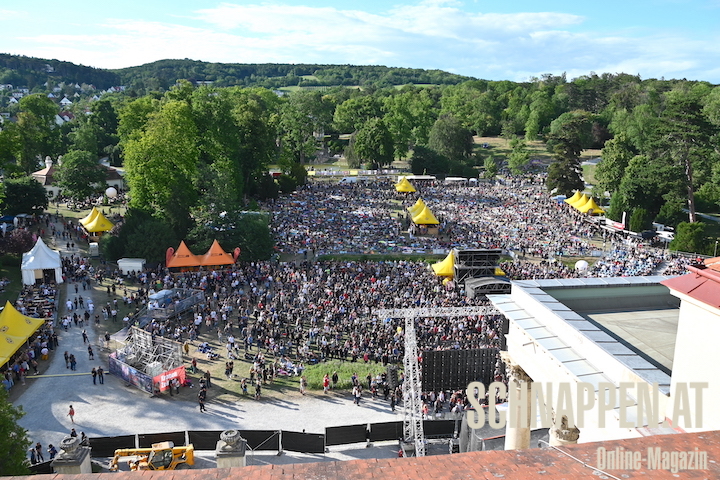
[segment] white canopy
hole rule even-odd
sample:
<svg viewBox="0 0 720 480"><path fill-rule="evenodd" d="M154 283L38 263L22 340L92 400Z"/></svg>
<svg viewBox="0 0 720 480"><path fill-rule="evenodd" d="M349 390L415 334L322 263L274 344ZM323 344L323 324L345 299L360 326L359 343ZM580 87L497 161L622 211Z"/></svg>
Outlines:
<svg viewBox="0 0 720 480"><path fill-rule="evenodd" d="M63 282L62 271L62 265L59 252L52 250L43 242L42 238L38 238L37 242L31 251L23 254L21 265L23 284L30 285L34 284L37 278L42 278L43 270L50 269L55 270L55 280L58 284Z"/></svg>

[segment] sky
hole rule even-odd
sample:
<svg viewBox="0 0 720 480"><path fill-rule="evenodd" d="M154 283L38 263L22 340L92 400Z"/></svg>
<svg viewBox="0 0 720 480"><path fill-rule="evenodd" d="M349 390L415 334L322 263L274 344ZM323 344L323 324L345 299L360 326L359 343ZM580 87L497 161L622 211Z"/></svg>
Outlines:
<svg viewBox="0 0 720 480"><path fill-rule="evenodd" d="M139 65L158 60L186 58L210 62L241 63L300 63L377 65L442 70L482 79L524 81L547 73L555 75L565 73L569 79L592 73L626 73L648 78L682 78L720 83L720 0L644 0L566 1L410 0L321 1L301 0L242 1L172 0L124 0L120 2L27 0L23 2L0 1L0 52L66 61L101 68L120 68Z"/></svg>

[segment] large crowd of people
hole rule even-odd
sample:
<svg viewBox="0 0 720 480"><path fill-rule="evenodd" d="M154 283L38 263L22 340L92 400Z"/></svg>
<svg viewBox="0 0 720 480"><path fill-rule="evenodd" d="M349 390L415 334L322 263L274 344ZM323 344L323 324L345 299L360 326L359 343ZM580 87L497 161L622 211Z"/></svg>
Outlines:
<svg viewBox="0 0 720 480"><path fill-rule="evenodd" d="M195 307L192 319L171 326L156 320L143 326L155 335L168 336L182 342L197 340L202 332L216 334L220 345L225 347L226 374L231 377L235 359L253 360L248 376L252 384L278 374L301 375L306 365L329 359L387 364L402 361L404 348L404 319L379 317L376 310L413 307L488 306L484 297L468 298L460 285L442 283L426 262L401 260L361 261L322 260L318 255L334 253L446 252L452 248L499 248L512 253L514 260L499 265L510 279L528 279L669 274L680 273L689 260L670 256L663 251L615 237L567 205L548 197L541 176L490 184L467 185L423 184L417 194L399 194L390 181L361 181L342 185L331 182L313 182L267 206L272 212L272 229L280 251L299 260L243 263L222 270L176 273L160 270L140 272L132 278L142 286L134 293L123 292L123 302L138 312L150 303L149 296L160 289L196 289L204 291L206 301ZM415 329L420 350L499 348L503 344L501 314L416 319ZM406 210L420 197L440 221L438 236L418 236L407 233L411 220ZM66 277L84 290L91 280L120 276L117 272L95 271L85 260L71 255L63 264ZM435 410L456 409L463 402L462 393L427 392L425 397ZM599 259L586 268L576 268L562 260L575 256ZM117 305L101 306L105 318L116 315ZM223 352L208 345L206 355L220 356ZM494 372L495 380L505 380L498 363Z"/></svg>

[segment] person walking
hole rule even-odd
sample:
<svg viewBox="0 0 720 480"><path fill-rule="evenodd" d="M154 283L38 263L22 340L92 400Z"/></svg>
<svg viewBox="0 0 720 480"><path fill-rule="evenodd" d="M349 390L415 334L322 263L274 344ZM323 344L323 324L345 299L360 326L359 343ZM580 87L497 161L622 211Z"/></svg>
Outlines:
<svg viewBox="0 0 720 480"><path fill-rule="evenodd" d="M86 330L83 330L82 333L83 343L89 343L89 339Z"/></svg>
<svg viewBox="0 0 720 480"><path fill-rule="evenodd" d="M94 360L94 353L91 345L88 345L88 349L89 360Z"/></svg>
<svg viewBox="0 0 720 480"><path fill-rule="evenodd" d="M300 392L303 396L304 395L306 394L307 380L305 376L302 376L300 380Z"/></svg>
<svg viewBox="0 0 720 480"><path fill-rule="evenodd" d="M40 462L44 462L44 457L42 453L42 446L40 442L37 442L35 446L36 458L38 463Z"/></svg>
<svg viewBox="0 0 720 480"><path fill-rule="evenodd" d="M77 362L75 358L74 354L70 354L70 369L73 371L77 370L76 369Z"/></svg>
<svg viewBox="0 0 720 480"><path fill-rule="evenodd" d="M66 368L70 368L70 355L67 350L64 353L64 357L66 365Z"/></svg>
<svg viewBox="0 0 720 480"><path fill-rule="evenodd" d="M339 375L338 377L337 371L334 371L332 377L331 376L332 384L332 389L334 390L336 387L339 380Z"/></svg>
<svg viewBox="0 0 720 480"><path fill-rule="evenodd" d="M100 384L104 384L104 371L102 367L98 367L97 370L98 380Z"/></svg>
<svg viewBox="0 0 720 480"><path fill-rule="evenodd" d="M71 422L74 423L75 410L74 409L72 405L70 405L69 408L68 416L71 418Z"/></svg>
<svg viewBox="0 0 720 480"><path fill-rule="evenodd" d="M91 372L93 383L94 384L96 384L97 372L96 368L93 367Z"/></svg>
<svg viewBox="0 0 720 480"><path fill-rule="evenodd" d="M330 381L329 375L327 373L324 375L323 382L323 389L325 394L327 394L329 389Z"/></svg>
<svg viewBox="0 0 720 480"><path fill-rule="evenodd" d="M205 396L205 392L206 391L202 390L198 393L198 399L199 409L201 413L206 412L205 401L206 397Z"/></svg>
<svg viewBox="0 0 720 480"><path fill-rule="evenodd" d="M211 374L209 368L207 371L206 369L205 375L206 385L208 389L211 387Z"/></svg>

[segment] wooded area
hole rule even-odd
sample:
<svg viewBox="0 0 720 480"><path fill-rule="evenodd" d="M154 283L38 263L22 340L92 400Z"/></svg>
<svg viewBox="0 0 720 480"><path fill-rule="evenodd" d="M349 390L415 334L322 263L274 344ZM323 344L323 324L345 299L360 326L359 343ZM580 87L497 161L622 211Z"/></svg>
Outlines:
<svg viewBox="0 0 720 480"><path fill-rule="evenodd" d="M609 204L608 216L617 221L627 211L633 231L647 229L653 221L676 226L683 221L696 222L696 211L713 214L720 211L720 163L717 156L720 127L720 88L705 82L645 79L625 74L592 74L569 80L564 76L545 75L527 82L467 80L441 72L375 67L304 65L234 65L168 60L118 72L120 80L139 81L144 86L106 95L100 100L80 96L68 109L76 114L73 120L58 126L54 118L60 107L45 94L26 95L10 111L13 116L0 133L0 155L8 176L25 176L39 167L38 158L68 155L74 162L107 155L118 165L124 165L132 194L131 207L146 211L163 221L178 238L206 227L218 214L247 206L254 199L270 198L305 181L305 164L343 153L351 168L387 166L398 160L408 161L413 173L492 176L503 171L519 175L538 167L527 145L542 140L553 160L548 169L547 190L568 195L585 187L579 157L585 149L602 149L602 160L595 169L593 195ZM320 82L366 84L364 88L333 87L301 90L281 96L263 87L220 87L222 72L244 79L299 78L309 75ZM502 136L512 150L503 157L473 144L473 136ZM72 174L58 176L68 191L84 192ZM268 174L268 165L279 165L285 175L276 182ZM214 85L198 85L184 78L201 82L214 75ZM431 86L402 85L406 81L435 83ZM47 65L47 61L28 59L27 65ZM147 88L155 91L139 96Z"/></svg>

